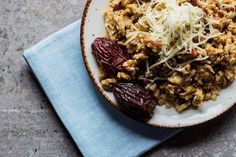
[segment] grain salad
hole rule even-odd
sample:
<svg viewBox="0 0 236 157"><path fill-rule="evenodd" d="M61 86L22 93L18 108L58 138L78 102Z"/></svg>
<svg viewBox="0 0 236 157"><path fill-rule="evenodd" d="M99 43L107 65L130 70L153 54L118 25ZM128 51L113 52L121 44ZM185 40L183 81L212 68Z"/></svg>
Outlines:
<svg viewBox="0 0 236 157"><path fill-rule="evenodd" d="M118 52L125 51L128 57L121 57L118 64L122 63L122 67L110 70L105 66L100 66L100 76L101 84L105 90L111 91L117 82L134 82L149 91L157 104L166 106L166 108L175 107L176 111L181 112L191 107L198 108L202 106L204 101L209 100L216 100L222 89L227 87L234 81L236 72L236 0L110 0L109 6L104 13L105 26L107 34L105 38L118 44L122 48Z"/></svg>

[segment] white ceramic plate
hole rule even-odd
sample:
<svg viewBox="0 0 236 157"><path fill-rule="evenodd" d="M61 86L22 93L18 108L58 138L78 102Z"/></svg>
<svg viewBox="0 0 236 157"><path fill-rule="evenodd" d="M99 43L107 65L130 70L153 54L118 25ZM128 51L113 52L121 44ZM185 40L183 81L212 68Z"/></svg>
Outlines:
<svg viewBox="0 0 236 157"><path fill-rule="evenodd" d="M162 107L157 106L155 110L155 114L153 118L148 121L142 121L145 123L152 126L157 127L177 128L191 126L206 122L222 114L228 110L233 107L236 101L236 80L232 85L222 91L220 95L216 101L209 101L204 103L203 107L197 110L190 109L182 113L178 113L173 109L166 109ZM100 84L98 76L98 66L94 57L91 52L91 45L95 38L105 36L105 32L103 16L103 11L107 8L109 0L88 0L84 11L83 16L81 28L81 43L83 55L86 67L89 74L93 82L101 94L116 108L127 115L139 120L141 120L119 106L112 93L107 92L103 90Z"/></svg>

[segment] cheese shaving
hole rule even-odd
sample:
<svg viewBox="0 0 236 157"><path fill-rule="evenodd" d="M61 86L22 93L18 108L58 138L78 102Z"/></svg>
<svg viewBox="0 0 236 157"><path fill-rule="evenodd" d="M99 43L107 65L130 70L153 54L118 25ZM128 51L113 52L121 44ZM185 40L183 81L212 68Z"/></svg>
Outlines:
<svg viewBox="0 0 236 157"><path fill-rule="evenodd" d="M141 5L139 0L136 0L137 5L140 7Z"/></svg>
<svg viewBox="0 0 236 157"><path fill-rule="evenodd" d="M193 48L198 51L199 55L196 61L203 60L207 58L207 54L204 49L200 46L210 39L221 34L214 30L212 24L213 23L211 19L206 17L205 12L200 8L194 6L187 2L180 4L177 3L176 0L151 0L151 2L146 4L148 7L144 15L139 19L137 24L145 28L148 28L148 31L143 31L136 28L134 32L130 32L127 36L127 40L126 44L139 37L139 35L147 34L151 41L161 41L163 46L159 54L161 59L149 67L149 69L152 69L163 63L168 67L175 70L176 69L169 66L167 61L172 58L179 54L192 53Z"/></svg>

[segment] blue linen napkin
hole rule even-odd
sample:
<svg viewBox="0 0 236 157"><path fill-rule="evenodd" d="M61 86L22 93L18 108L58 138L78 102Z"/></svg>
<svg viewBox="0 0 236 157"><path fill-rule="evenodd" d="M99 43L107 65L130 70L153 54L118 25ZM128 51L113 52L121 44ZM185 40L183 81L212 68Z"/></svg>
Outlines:
<svg viewBox="0 0 236 157"><path fill-rule="evenodd" d="M85 157L132 157L139 156L179 132L181 130L175 129L167 129L153 128L140 123L133 120L124 115L113 108L100 96L92 84L85 69L81 54L80 41L80 20L79 20L47 38L31 48L25 51L24 56L27 62L44 90L55 110L68 130L77 145Z"/></svg>

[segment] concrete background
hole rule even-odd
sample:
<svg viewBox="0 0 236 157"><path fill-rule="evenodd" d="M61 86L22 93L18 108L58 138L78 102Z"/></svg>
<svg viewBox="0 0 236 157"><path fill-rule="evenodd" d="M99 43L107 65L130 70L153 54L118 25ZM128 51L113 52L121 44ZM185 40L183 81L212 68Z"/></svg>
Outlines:
<svg viewBox="0 0 236 157"><path fill-rule="evenodd" d="M86 0L0 0L0 157L26 157L30 156L39 157L72 157L81 156L79 150L75 145L45 97L29 70L22 56L23 50L29 48L42 39L54 32L80 18ZM218 119L204 125L187 129L175 137L144 155L146 157L232 157L236 157L236 108L234 107L231 111Z"/></svg>

